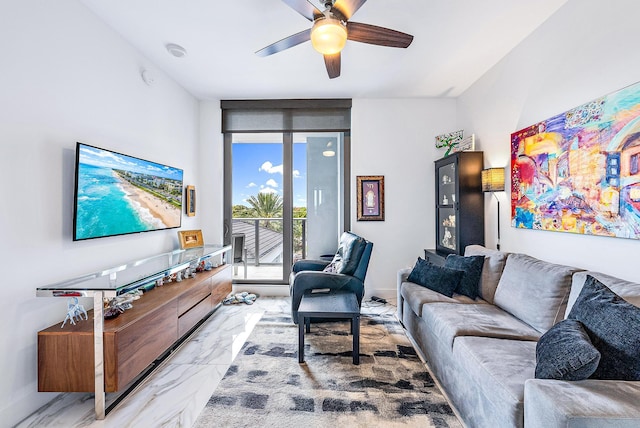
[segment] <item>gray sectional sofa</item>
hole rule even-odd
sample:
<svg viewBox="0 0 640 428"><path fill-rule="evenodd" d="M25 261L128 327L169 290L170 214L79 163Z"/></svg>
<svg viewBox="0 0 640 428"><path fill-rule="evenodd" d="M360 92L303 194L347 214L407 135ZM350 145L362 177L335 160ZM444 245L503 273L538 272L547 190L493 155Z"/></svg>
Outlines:
<svg viewBox="0 0 640 428"><path fill-rule="evenodd" d="M538 428L567 427L640 427L640 381L585 380L575 381L535 379L537 342L544 333L568 315L588 275L593 276L631 304L640 307L640 285L595 272L589 272L536 259L524 254L509 254L474 245L466 248L465 256L482 255L484 259L477 300L458 294L448 297L407 280L411 268L398 271L398 317L467 427L517 427Z"/></svg>

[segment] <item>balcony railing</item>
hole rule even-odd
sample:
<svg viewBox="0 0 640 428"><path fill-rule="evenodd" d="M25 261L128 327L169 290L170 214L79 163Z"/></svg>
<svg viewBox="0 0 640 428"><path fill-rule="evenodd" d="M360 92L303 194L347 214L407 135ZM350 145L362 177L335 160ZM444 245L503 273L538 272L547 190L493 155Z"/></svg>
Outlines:
<svg viewBox="0 0 640 428"><path fill-rule="evenodd" d="M283 218L250 217L252 218L232 218L232 229L233 233L243 233L245 236L245 246L247 250L247 262L257 266L264 264L283 264ZM306 225L307 218L293 218L293 258L292 262L306 258L307 251Z"/></svg>

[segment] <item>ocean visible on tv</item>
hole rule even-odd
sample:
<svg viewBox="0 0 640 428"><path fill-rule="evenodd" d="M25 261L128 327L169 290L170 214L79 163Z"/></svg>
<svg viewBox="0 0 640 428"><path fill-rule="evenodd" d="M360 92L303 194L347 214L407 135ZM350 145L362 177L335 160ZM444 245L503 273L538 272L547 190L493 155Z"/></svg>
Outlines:
<svg viewBox="0 0 640 428"><path fill-rule="evenodd" d="M127 172L109 168L80 163L78 170L77 208L76 219L76 239L86 239L98 237L134 233L138 232L179 226L180 208L167 207L166 202L139 188L134 186L125 179ZM158 207L162 203L164 210L177 211L177 224L164 224L161 213L153 213L148 206ZM167 223L175 223L176 219L171 220ZM150 204L149 199L155 199Z"/></svg>

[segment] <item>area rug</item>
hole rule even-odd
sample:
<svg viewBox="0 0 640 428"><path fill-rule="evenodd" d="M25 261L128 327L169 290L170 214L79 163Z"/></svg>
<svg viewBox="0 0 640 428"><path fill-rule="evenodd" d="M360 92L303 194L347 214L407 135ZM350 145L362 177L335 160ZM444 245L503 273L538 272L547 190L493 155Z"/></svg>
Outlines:
<svg viewBox="0 0 640 428"><path fill-rule="evenodd" d="M298 428L345 427L462 427L405 335L397 320L392 315L365 315L361 316L360 365L353 365L348 321L312 324L310 333L305 335L305 363L298 364L297 341L297 327L291 321L290 315L266 311L195 423L194 427L294 427Z"/></svg>

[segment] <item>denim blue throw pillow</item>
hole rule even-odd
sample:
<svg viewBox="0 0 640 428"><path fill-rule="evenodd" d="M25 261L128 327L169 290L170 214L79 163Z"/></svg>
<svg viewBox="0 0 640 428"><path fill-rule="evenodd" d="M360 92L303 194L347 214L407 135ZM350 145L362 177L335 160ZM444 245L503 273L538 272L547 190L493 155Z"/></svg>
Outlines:
<svg viewBox="0 0 640 428"><path fill-rule="evenodd" d="M595 372L591 377L596 379L623 380L635 381L640 380L640 309L624 300L592 276L588 275L584 286L567 318L580 321L583 325L593 344L601 354L600 362Z"/></svg>
<svg viewBox="0 0 640 428"><path fill-rule="evenodd" d="M442 294L448 297L452 297L454 292L460 281L464 272L444 267L437 266L430 263L419 257L413 269L409 275L408 280Z"/></svg>
<svg viewBox="0 0 640 428"><path fill-rule="evenodd" d="M536 347L536 359L535 378L544 379L552 379L573 381L587 379L596 371L601 358L600 352L594 347L581 322L573 319L566 319L556 324L543 335L539 340Z"/></svg>
<svg viewBox="0 0 640 428"><path fill-rule="evenodd" d="M479 294L479 284L484 263L484 256L480 255L476 256L463 256L452 254L447 256L445 263L445 267L452 269L463 271L463 275L455 292L469 297L475 300Z"/></svg>

